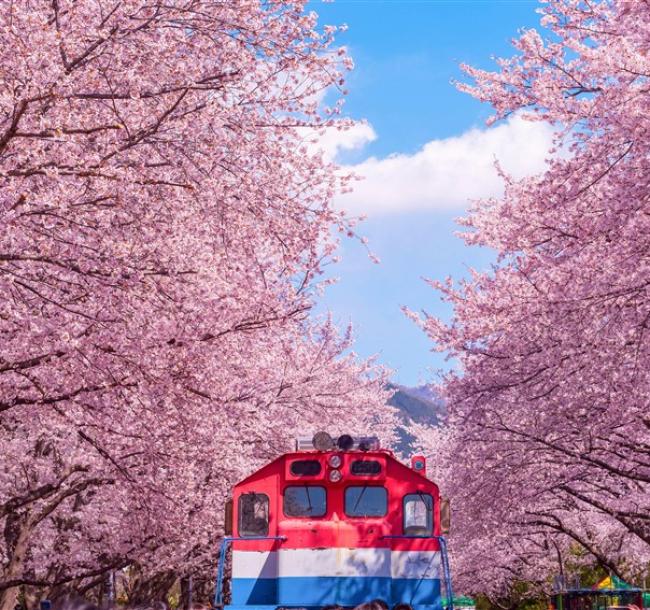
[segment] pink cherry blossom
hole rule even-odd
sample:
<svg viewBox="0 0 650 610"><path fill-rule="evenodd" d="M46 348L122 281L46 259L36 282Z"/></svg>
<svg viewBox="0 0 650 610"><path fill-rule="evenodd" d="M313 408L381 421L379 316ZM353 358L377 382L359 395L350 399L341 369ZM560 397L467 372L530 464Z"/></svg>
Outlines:
<svg viewBox="0 0 650 610"><path fill-rule="evenodd" d="M543 174L518 181L506 176L504 197L477 203L464 221L466 242L492 247L500 257L491 272L473 272L466 282L431 283L454 310L450 323L414 314L439 350L448 352L460 365L445 380L452 430L439 452L450 460L447 486L456 510L452 543L456 571L465 590L500 594L516 580L528 580L548 591L553 573L562 573L579 547L588 559L631 579L645 569L650 556L650 351L648 324L650 317L650 211L648 193L650 170L650 126L648 80L650 73L650 13L647 2L589 2L566 0L546 4L542 10L544 31L526 30L514 43L518 55L500 62L497 73L465 67L473 82L459 87L495 107L495 121L517 112L530 120L544 120L558 126L557 153Z"/></svg>
<svg viewBox="0 0 650 610"><path fill-rule="evenodd" d="M13 609L18 585L29 584L54 592L66 586L85 587L104 571L136 563L146 572L211 570L222 529L222 509L231 485L266 459L291 447L293 436L323 428L367 431L371 426L391 442L391 413L385 409L384 371L349 354L350 334L339 335L330 320L309 317L322 270L333 254L335 229L352 232L352 224L330 205L333 194L350 182L319 154L305 151L302 131L347 124L321 111L320 98L342 78L349 61L332 43L336 28L318 31L315 13L304 13L305 2L121 1L15 0L0 7L0 431L3 457L0 472L0 609Z"/></svg>

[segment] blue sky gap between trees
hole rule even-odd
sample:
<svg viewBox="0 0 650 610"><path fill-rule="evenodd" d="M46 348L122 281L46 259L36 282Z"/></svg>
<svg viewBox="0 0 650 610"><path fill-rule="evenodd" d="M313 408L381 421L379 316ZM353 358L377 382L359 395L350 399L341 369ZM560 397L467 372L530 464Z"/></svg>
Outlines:
<svg viewBox="0 0 650 610"><path fill-rule="evenodd" d="M457 90L452 81L464 79L459 66L462 62L481 67L495 66L490 58L515 54L510 42L521 28L540 27L537 1L473 2L340 0L308 3L320 16L320 24L348 24L348 31L338 36L338 42L347 47L355 62L355 70L348 76L345 115L365 123L327 144L338 161L366 177L350 195L336 202L356 214L368 215L359 232L369 239L371 249L381 260L380 266L371 262L363 245L347 240L341 246L342 261L331 270L340 281L327 289L318 311L330 310L339 324L353 323L356 337L355 351L364 356L379 354L379 360L394 370L394 381L410 386L433 380L436 370L450 366L441 354L431 352L430 340L399 310L402 305L447 317L450 312L421 278L440 279L465 275L469 267L484 268L493 260L490 251L467 247L454 233L459 229L453 220L464 213L468 198L497 195L501 187L492 164L497 157L506 169L519 176L540 171L551 140L550 127L514 119L487 129L485 122L492 109Z"/></svg>

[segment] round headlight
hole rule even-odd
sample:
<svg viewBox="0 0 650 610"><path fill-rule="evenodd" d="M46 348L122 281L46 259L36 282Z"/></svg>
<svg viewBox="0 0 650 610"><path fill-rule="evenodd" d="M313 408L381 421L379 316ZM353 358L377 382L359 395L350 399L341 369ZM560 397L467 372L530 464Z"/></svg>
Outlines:
<svg viewBox="0 0 650 610"><path fill-rule="evenodd" d="M334 446L334 441L330 435L326 432L316 432L312 440L312 443L315 449L319 451L326 451L331 450Z"/></svg>
<svg viewBox="0 0 650 610"><path fill-rule="evenodd" d="M337 455L331 455L328 461L330 467L334 468L338 468L341 466L342 462L341 456Z"/></svg>
<svg viewBox="0 0 650 610"><path fill-rule="evenodd" d="M329 473L329 480L334 483L339 482L342 478L342 474L340 470L331 470Z"/></svg>
<svg viewBox="0 0 650 610"><path fill-rule="evenodd" d="M353 437L347 434L342 434L344 435L339 436L337 440L337 444L338 448L344 451L350 451L354 445L354 441Z"/></svg>

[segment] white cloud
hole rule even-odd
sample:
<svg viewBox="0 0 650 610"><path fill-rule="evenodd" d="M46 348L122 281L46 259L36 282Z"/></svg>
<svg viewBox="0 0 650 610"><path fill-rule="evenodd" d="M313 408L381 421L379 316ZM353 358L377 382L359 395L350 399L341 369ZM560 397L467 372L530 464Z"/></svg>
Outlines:
<svg viewBox="0 0 650 610"><path fill-rule="evenodd" d="M541 172L552 146L553 128L547 123L526 121L516 115L496 127L482 129L474 128L457 137L430 141L414 154L394 154L382 159L371 157L357 165L346 167L365 179L354 184L354 192L337 197L336 204L352 213L374 215L396 213L418 210L439 210L462 209L467 205L467 200L501 195L503 184L494 166L495 158L508 173L517 178ZM332 132L324 137L328 154L335 155L338 150L361 147L377 137L369 124L361 123L348 132Z"/></svg>
<svg viewBox="0 0 650 610"><path fill-rule="evenodd" d="M355 123L352 127L346 130L339 130L335 128L327 128L324 134L318 138L318 142L314 145L323 151L327 159L334 159L341 150L357 150L361 149L367 144L375 140L377 136L371 125L363 120Z"/></svg>
<svg viewBox="0 0 650 610"><path fill-rule="evenodd" d="M298 131L309 150L314 152L321 151L324 155L325 159L329 161L334 160L341 151L345 150L349 151L362 149L369 143L375 140L377 136L371 125L365 121L357 121L349 129L340 129L336 127L332 127L322 128L321 130L309 128L298 128Z"/></svg>

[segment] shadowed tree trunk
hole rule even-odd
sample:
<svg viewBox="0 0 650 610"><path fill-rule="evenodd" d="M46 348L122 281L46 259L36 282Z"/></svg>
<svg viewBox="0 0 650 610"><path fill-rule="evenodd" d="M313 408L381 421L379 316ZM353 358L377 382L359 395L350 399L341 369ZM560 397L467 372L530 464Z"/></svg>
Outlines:
<svg viewBox="0 0 650 610"><path fill-rule="evenodd" d="M18 578L22 575L25 557L28 549L28 543L33 525L28 513L12 517L11 513L6 520L4 533L6 545L9 552L9 560L2 574L0 585L0 610L14 610L20 591L20 586L9 586L2 589L2 582L8 583Z"/></svg>
<svg viewBox="0 0 650 610"><path fill-rule="evenodd" d="M177 579L176 573L172 571L165 571L147 578L142 578L140 571L134 571L130 588L129 605L147 605L157 601L162 601L166 602L168 593Z"/></svg>
<svg viewBox="0 0 650 610"><path fill-rule="evenodd" d="M182 610L191 610L193 602L193 580L192 576L188 576L180 579L181 606Z"/></svg>

